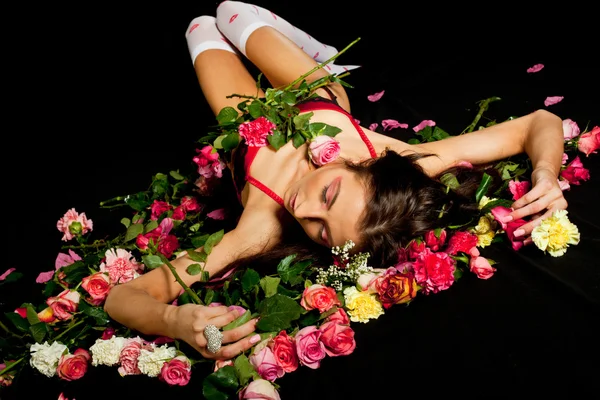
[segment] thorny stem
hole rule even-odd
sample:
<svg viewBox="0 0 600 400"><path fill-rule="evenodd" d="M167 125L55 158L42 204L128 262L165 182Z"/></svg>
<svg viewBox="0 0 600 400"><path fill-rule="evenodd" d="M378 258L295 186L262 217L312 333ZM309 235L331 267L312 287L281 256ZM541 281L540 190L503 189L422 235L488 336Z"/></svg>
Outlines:
<svg viewBox="0 0 600 400"><path fill-rule="evenodd" d="M501 98L497 97L490 97L490 98L480 101L480 105L479 110L477 114L471 124L465 128L461 134L472 132L474 130L482 116L484 112L488 110L489 106L490 103L496 101L501 100Z"/></svg>
<svg viewBox="0 0 600 400"><path fill-rule="evenodd" d="M12 362L13 363L9 362L6 363L6 367L1 371L0 372L0 376L4 375L10 370L15 369L13 368L24 360L24 357L22 357Z"/></svg>
<svg viewBox="0 0 600 400"><path fill-rule="evenodd" d="M176 270L170 262L161 253L161 256L160 256L163 261L168 267L172 273L176 280L182 287L187 294L193 299L196 304L202 304L202 301L194 291L190 289L188 285L187 286L180 277Z"/></svg>
<svg viewBox="0 0 600 400"><path fill-rule="evenodd" d="M68 328L55 337L53 341L54 342L58 341L58 340L68 332L84 322L85 322L85 320L81 320L79 321Z"/></svg>

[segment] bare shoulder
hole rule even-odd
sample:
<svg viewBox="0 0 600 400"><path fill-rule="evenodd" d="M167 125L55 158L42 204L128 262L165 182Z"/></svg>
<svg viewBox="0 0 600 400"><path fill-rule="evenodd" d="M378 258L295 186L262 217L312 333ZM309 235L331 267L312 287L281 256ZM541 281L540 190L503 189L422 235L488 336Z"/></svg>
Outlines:
<svg viewBox="0 0 600 400"><path fill-rule="evenodd" d="M259 247L263 249L267 248L277 243L280 239L282 231L282 219L278 210L273 207L262 207L251 204L246 206L242 213L235 229L236 235L240 243L244 243L248 247Z"/></svg>

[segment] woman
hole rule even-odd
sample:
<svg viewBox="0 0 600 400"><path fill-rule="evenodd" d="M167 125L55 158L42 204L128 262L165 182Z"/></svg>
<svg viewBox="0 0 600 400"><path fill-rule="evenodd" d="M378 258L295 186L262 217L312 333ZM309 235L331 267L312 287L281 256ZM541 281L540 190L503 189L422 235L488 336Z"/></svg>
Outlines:
<svg viewBox="0 0 600 400"><path fill-rule="evenodd" d="M308 160L305 145L297 150L290 142L277 150L263 146L243 157L248 165L243 173L248 182L240 188L240 198L244 209L235 228L227 233L211 253L203 268L213 277L219 276L232 267L261 254L276 254L276 249L287 240L290 228L301 227L307 238L325 252L349 239L353 240L361 250L371 252L375 263L390 265L398 247L409 239L446 221L437 217L442 209L446 218L463 216L473 206L461 190L447 194L437 178L446 171L457 168L463 162L480 165L524 152L530 157L533 167L531 190L513 204L513 211L508 218L532 217L515 235L527 236L542 217L567 206L557 182L563 151L562 120L555 115L541 111L475 132L429 143L411 145L359 126L351 116L348 97L340 84L334 83L316 92L325 99L298 105L302 113L313 112L311 122L322 122L342 129L336 137L342 150L338 160L317 168ZM240 99L226 97L232 94L257 95L256 82L244 65L242 55L259 68L273 87L284 86L334 55L337 50L318 42L269 11L247 3L225 1L218 6L216 18L203 16L192 21L186 35L195 70L203 93L215 115L225 106L236 106ZM132 281L113 287L104 307L112 318L143 333L167 336L185 341L207 358L229 359L253 346L260 338L254 333L256 319L223 333L223 346L216 352L208 351L203 329L210 324L220 328L237 318L237 312L226 307L207 307L190 304L179 306L169 305L182 290L167 267L155 269ZM190 276L185 271L187 266L195 262L184 255L171 262L187 285L197 282L200 275ZM308 76L308 81L314 81L331 72L325 67ZM333 65L331 74L345 68Z"/></svg>

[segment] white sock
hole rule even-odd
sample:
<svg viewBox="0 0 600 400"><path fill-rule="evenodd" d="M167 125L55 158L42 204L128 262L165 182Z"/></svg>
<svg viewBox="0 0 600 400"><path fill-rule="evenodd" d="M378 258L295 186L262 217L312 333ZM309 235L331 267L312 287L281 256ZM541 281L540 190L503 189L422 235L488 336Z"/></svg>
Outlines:
<svg viewBox="0 0 600 400"><path fill-rule="evenodd" d="M238 49L242 54L246 54L245 48L247 39L257 29L264 26L270 26L282 33L302 49L307 54L320 63L325 61L338 53L337 49L320 42L305 32L294 26L284 19L272 12L259 6L243 2L226 0L217 7L217 26ZM325 69L333 74L360 67L358 66L338 66L331 63Z"/></svg>
<svg viewBox="0 0 600 400"><path fill-rule="evenodd" d="M216 23L216 18L211 16L199 16L191 21L186 31L185 35L187 42L190 55L193 63L199 54L206 50L213 49L220 49L229 51L238 54L240 53L229 42L218 29Z"/></svg>

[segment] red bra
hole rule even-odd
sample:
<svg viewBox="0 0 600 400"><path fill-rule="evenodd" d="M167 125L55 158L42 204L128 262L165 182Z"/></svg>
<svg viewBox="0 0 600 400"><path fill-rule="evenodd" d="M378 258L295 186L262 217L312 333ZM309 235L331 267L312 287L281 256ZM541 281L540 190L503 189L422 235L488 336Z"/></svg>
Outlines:
<svg viewBox="0 0 600 400"><path fill-rule="evenodd" d="M305 112L319 110L331 110L339 112L347 116L355 128L368 149L371 157L376 158L377 154L372 144L356 120L346 111L331 100L324 98L315 98L297 105L301 112ZM245 180L249 183L256 187L270 197L280 205L284 207L283 199L276 193L261 182L249 174L250 167L261 147L256 147L248 147L244 159ZM237 194L240 194L239 189Z"/></svg>

